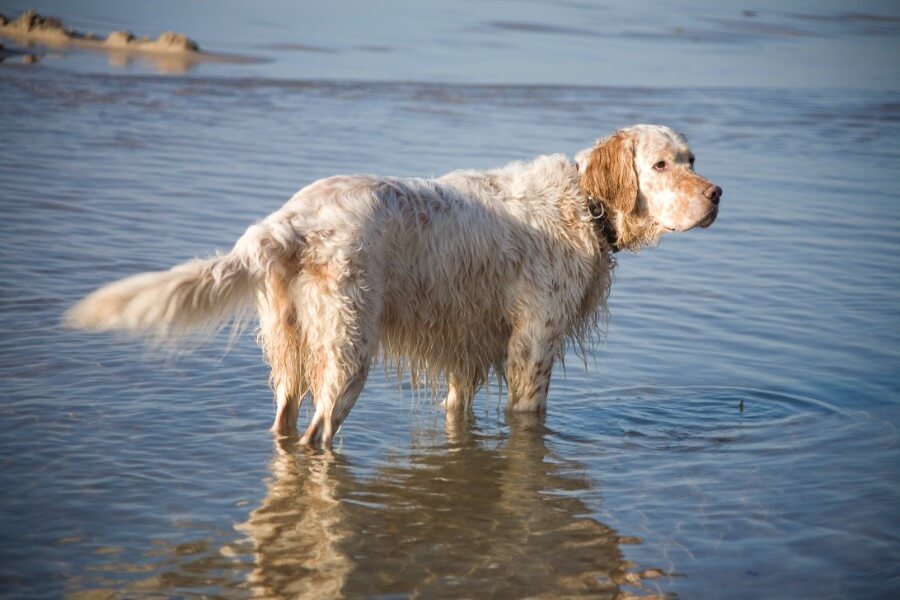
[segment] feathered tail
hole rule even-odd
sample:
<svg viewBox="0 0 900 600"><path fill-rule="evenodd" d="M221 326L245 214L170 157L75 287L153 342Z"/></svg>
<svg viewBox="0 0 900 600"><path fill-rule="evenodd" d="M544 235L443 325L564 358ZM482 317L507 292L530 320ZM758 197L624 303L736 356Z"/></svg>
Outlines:
<svg viewBox="0 0 900 600"><path fill-rule="evenodd" d="M265 224L257 224L250 228L230 253L205 260L194 260L165 271L143 273L111 283L90 294L64 314L63 324L71 328L95 331L109 331L114 330L147 335L158 340L177 338L189 333L214 331L226 324L236 315L244 315L252 305L255 293L268 270L284 250L284 239L273 239L272 232Z"/></svg>

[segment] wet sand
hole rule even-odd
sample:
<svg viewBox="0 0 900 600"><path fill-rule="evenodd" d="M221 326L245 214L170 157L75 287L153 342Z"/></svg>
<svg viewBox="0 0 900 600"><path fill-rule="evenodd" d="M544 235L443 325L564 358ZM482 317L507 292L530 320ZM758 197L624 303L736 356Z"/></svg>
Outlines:
<svg viewBox="0 0 900 600"><path fill-rule="evenodd" d="M65 26L60 18L43 16L30 9L12 20L0 14L0 36L30 47L35 46L57 49L66 48L108 53L112 61L125 64L134 56L145 57L155 61L164 67L164 72L186 72L194 65L205 62L244 64L258 62L264 59L254 57L202 51L197 43L186 35L170 31L162 33L155 39L136 35L128 30L113 31L104 38L92 32L84 32ZM23 52L24 62L37 62L39 53Z"/></svg>

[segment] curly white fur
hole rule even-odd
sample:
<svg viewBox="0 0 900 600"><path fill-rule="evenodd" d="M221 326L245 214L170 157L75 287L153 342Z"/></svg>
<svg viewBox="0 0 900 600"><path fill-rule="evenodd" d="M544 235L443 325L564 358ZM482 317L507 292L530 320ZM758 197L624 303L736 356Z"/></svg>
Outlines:
<svg viewBox="0 0 900 600"><path fill-rule="evenodd" d="M433 180L366 176L341 176L320 180L300 191L278 211L248 229L229 254L178 266L169 271L137 275L99 289L69 311L65 323L78 329L138 331L163 339L218 326L256 302L260 324L259 341L271 366L277 409L273 430L284 434L294 430L300 402L310 392L316 410L301 442L327 446L362 390L370 364L380 348L386 362L410 374L413 384L437 387L442 379L448 383L447 410L466 410L476 391L496 371L507 383L509 409L543 413L553 364L562 354L566 338L584 344L604 316L614 263L610 246L598 232L587 205L599 201L618 232L617 246L634 250L656 241L665 231L712 223L721 190L692 172L693 159L682 136L661 126L635 126L620 131L578 155L577 164L558 154L487 171L457 171Z"/></svg>

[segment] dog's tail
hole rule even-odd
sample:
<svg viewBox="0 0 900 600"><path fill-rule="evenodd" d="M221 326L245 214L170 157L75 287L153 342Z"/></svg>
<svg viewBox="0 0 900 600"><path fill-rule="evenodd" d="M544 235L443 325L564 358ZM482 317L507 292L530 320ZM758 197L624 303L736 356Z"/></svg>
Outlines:
<svg viewBox="0 0 900 600"><path fill-rule="evenodd" d="M294 235L278 235L266 222L253 225L228 254L186 262L167 271L141 273L109 284L97 290L67 311L62 322L70 328L94 331L118 331L147 335L160 341L179 338L191 333L216 331L234 318L246 315L253 304L254 297L269 272L282 264L282 257L293 255Z"/></svg>

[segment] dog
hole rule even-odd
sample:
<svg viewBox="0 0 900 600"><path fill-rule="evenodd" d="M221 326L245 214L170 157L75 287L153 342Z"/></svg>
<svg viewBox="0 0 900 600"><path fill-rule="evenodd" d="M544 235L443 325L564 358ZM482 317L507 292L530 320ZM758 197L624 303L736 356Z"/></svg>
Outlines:
<svg viewBox="0 0 900 600"><path fill-rule="evenodd" d="M316 181L295 194L281 209L250 227L228 253L179 265L167 271L143 273L103 286L70 309L63 320L69 327L96 331L119 330L163 340L224 326L236 315L258 311L260 344L270 366L276 411L273 432L292 436L303 397L311 395L315 411L299 443L327 448L360 394L375 356L408 373L414 385L446 386L445 408L450 414L470 410L474 394L494 373L507 383L507 410L544 414L553 364L561 358L567 340L583 344L605 319L615 252L655 245L663 234L711 225L717 218L722 189L694 171L694 157L684 136L663 125L636 125L621 129L576 154L574 162L560 153L487 171L456 171L434 179L341 175Z"/></svg>

